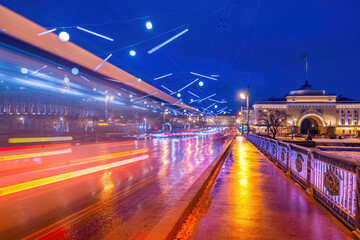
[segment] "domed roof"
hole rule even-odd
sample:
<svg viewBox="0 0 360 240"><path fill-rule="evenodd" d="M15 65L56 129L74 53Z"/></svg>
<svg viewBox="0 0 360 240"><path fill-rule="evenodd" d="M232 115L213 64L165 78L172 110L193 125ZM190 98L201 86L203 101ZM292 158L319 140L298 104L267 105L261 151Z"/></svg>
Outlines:
<svg viewBox="0 0 360 240"><path fill-rule="evenodd" d="M311 95L312 96L321 95L325 95L325 90L319 90L313 89L311 85L308 82L308 80L306 80L304 86L303 84L299 90L290 91L287 95L288 96L307 96Z"/></svg>

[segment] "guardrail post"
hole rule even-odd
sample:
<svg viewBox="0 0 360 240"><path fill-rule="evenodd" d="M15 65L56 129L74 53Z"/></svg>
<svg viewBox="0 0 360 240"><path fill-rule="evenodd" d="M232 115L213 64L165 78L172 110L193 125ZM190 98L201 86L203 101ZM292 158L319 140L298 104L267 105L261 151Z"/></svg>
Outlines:
<svg viewBox="0 0 360 240"><path fill-rule="evenodd" d="M309 151L307 154L307 177L306 179L307 183L307 187L306 191L311 195L313 194L313 189L312 180L312 173L314 160L312 151Z"/></svg>
<svg viewBox="0 0 360 240"><path fill-rule="evenodd" d="M291 165L290 167L291 161L290 159L291 155L291 149L289 145L288 145L286 153L286 167L287 165L286 174L287 176L291 176L290 175Z"/></svg>
<svg viewBox="0 0 360 240"><path fill-rule="evenodd" d="M278 168L279 163L278 150L279 144L278 146L278 142L276 139L274 144L275 154L273 154L275 158L275 164Z"/></svg>
<svg viewBox="0 0 360 240"><path fill-rule="evenodd" d="M356 193L355 212L355 224L353 234L353 238L359 240L360 238L360 207L359 203L360 199L360 170L359 163L357 163L356 166L356 188L355 195Z"/></svg>

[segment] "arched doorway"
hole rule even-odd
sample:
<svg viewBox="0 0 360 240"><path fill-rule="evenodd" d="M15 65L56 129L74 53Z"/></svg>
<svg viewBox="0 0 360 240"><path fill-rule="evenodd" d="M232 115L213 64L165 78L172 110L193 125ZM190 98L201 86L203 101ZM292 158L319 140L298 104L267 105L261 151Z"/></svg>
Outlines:
<svg viewBox="0 0 360 240"><path fill-rule="evenodd" d="M310 117L308 118L307 118L302 121L300 129L301 129L301 134L319 134L319 127L318 122L314 119Z"/></svg>
<svg viewBox="0 0 360 240"><path fill-rule="evenodd" d="M164 124L162 124L162 131L172 131L172 125L168 122Z"/></svg>

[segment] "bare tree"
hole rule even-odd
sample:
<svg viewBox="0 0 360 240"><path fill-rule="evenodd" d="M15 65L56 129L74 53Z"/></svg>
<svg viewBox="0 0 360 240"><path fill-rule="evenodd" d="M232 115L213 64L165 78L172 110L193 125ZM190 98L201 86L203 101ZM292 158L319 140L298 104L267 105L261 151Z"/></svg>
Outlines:
<svg viewBox="0 0 360 240"><path fill-rule="evenodd" d="M259 116L259 124L261 125L265 125L267 129L269 134L271 134L275 140L278 130L284 122L286 122L287 117L286 116L284 112L285 111L281 111L275 110L276 111L271 111L267 114L263 113Z"/></svg>

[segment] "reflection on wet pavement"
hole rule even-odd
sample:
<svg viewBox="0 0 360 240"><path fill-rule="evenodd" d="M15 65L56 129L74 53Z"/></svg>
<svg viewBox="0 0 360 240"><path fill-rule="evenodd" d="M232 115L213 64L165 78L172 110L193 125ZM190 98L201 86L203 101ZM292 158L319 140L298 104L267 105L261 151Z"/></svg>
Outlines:
<svg viewBox="0 0 360 240"><path fill-rule="evenodd" d="M351 239L350 232L337 220L314 200L310 198L297 186L269 161L254 147L242 137L238 137L229 156L226 160L220 172L210 193L213 198L210 206L205 216L200 221L193 234L192 239L300 239Z"/></svg>
<svg viewBox="0 0 360 240"><path fill-rule="evenodd" d="M87 239L91 238L126 239L141 238L146 235L159 220L183 194L223 148L224 140L215 139L211 137L192 137L188 138L154 139L126 142L92 144L76 146L59 146L54 148L40 149L21 149L14 151L1 152L0 213L0 239L34 238L45 237L56 238Z"/></svg>

